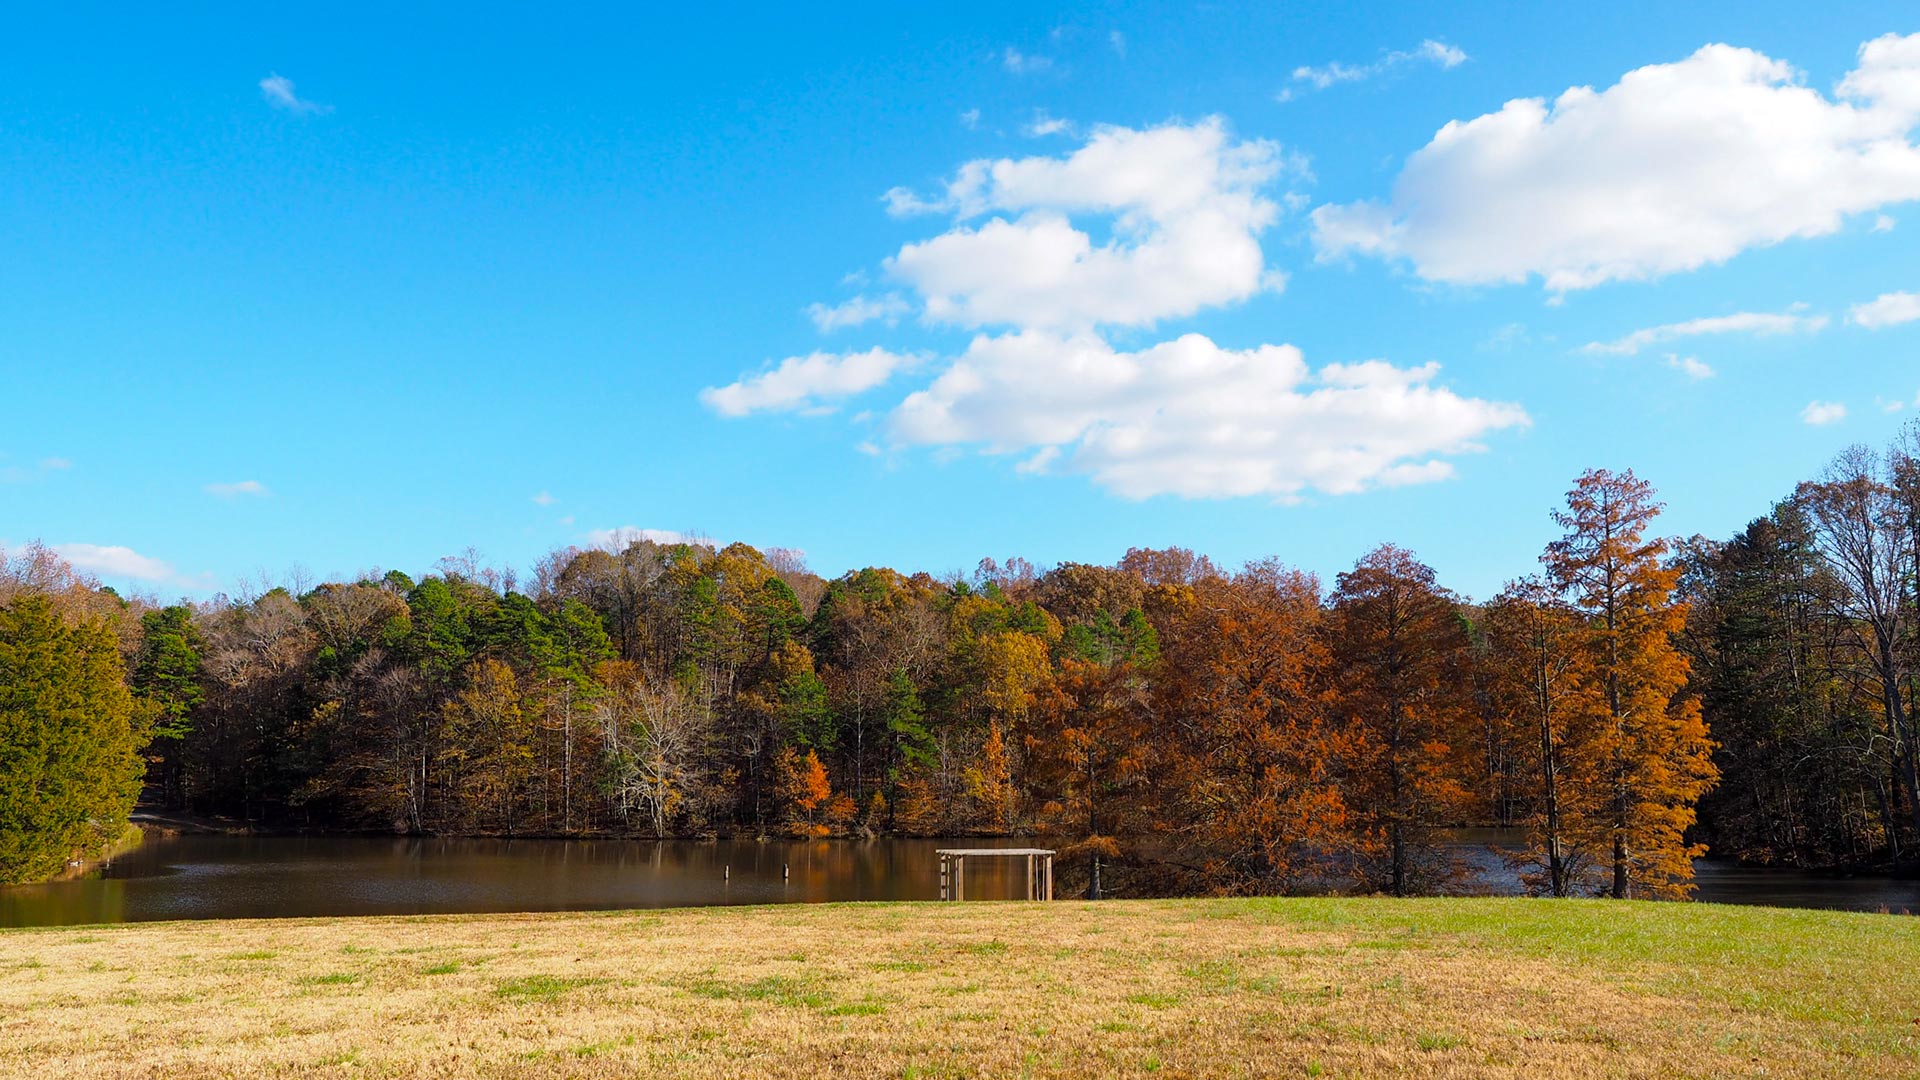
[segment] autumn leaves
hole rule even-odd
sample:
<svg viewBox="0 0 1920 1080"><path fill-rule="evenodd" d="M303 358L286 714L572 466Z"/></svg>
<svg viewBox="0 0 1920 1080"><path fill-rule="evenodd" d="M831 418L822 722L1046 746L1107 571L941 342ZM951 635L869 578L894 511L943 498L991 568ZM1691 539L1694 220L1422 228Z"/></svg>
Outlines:
<svg viewBox="0 0 1920 1080"><path fill-rule="evenodd" d="M592 835L927 835L1045 833L1063 850L1063 893L1253 893L1338 889L1413 894L1459 887L1447 830L1469 823L1525 825L1524 875L1540 893L1675 896L1688 890L1694 806L1716 775L1678 639L1686 619L1673 552L1651 535L1658 504L1632 473L1590 472L1577 480L1539 577L1519 581L1482 606L1447 592L1413 553L1388 545L1367 554L1332 583L1266 559L1228 573L1188 550L1132 550L1114 566L984 563L969 580L868 568L825 582L780 553L638 539L619 551L565 549L541 563L529 595L473 567L452 565L417 583L400 574L116 621L154 646L132 681L144 708L166 717L157 768L175 805L260 819L417 832Z"/></svg>

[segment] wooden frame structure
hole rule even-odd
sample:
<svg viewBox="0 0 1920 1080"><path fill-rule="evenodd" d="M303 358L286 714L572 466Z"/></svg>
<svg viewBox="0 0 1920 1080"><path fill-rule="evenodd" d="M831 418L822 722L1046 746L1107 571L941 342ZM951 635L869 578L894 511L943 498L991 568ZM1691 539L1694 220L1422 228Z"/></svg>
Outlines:
<svg viewBox="0 0 1920 1080"><path fill-rule="evenodd" d="M1027 874L1027 900L1053 900L1053 866L1054 850L1033 848L988 848L983 849L937 849L940 862L940 900L965 900L965 867L967 858L986 857L1025 857Z"/></svg>

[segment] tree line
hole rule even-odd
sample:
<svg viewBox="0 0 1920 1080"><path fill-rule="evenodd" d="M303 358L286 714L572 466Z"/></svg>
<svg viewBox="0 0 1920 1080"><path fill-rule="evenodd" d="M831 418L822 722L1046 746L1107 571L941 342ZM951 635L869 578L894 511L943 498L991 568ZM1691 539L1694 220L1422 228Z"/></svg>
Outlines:
<svg viewBox="0 0 1920 1080"><path fill-rule="evenodd" d="M1131 550L1113 566L983 561L972 575L944 580L871 567L823 581L790 551L648 541L550 553L524 582L461 557L416 580L396 571L169 608L118 598L31 548L0 573L0 608L114 643L151 799L174 809L283 825L418 833L617 836L1047 834L1064 848L1086 893L1441 892L1457 881L1446 832L1465 823L1519 826L1528 840L1513 857L1530 888L1547 895L1684 896L1704 845L1749 860L1817 864L1898 858L1920 835L1912 731L1920 511L1912 434L1888 453L1854 450L1729 542L1661 539L1653 489L1630 472L1588 471L1571 489L1539 568L1482 604L1452 594L1412 552L1382 545L1331 582L1267 559L1230 571L1187 549ZM0 776L34 712L6 668L15 624L0 620Z"/></svg>

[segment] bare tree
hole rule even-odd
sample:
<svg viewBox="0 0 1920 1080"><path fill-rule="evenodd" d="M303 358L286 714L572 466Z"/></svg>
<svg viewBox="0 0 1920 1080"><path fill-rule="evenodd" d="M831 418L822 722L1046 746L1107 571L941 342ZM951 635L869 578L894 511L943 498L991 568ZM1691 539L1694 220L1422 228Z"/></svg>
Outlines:
<svg viewBox="0 0 1920 1080"><path fill-rule="evenodd" d="M1904 789L1915 826L1920 826L1920 768L1916 762L1915 733L1904 696L1906 672L1904 652L1913 617L1907 601L1916 557L1913 509L1902 500L1897 475L1908 460L1898 449L1885 457L1865 446L1854 446L1837 457L1820 480L1801 484L1794 495L1812 526L1815 547L1841 586L1833 592L1830 613L1854 629L1850 642L1863 654L1881 702L1888 735L1893 743L1895 780Z"/></svg>

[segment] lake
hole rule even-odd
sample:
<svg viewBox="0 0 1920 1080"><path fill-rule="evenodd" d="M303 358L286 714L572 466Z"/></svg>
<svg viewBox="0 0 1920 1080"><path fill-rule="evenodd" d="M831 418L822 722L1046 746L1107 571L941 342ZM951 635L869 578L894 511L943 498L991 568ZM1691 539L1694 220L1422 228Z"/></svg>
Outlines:
<svg viewBox="0 0 1920 1080"><path fill-rule="evenodd" d="M866 900L935 899L938 895L937 847L1024 847L1027 841L910 839L782 841L694 841L536 840L190 835L152 841L87 877L41 885L0 888L0 927L183 919L546 911ZM1698 900L1785 906L1920 912L1920 880L1830 877L1792 870L1753 869L1705 860L1697 864ZM1011 898L1024 893L1024 860L974 860L966 869L969 899ZM1475 892L1516 892L1518 884L1489 853L1474 860L1482 870ZM1485 853L1485 847L1462 844L1462 853Z"/></svg>

